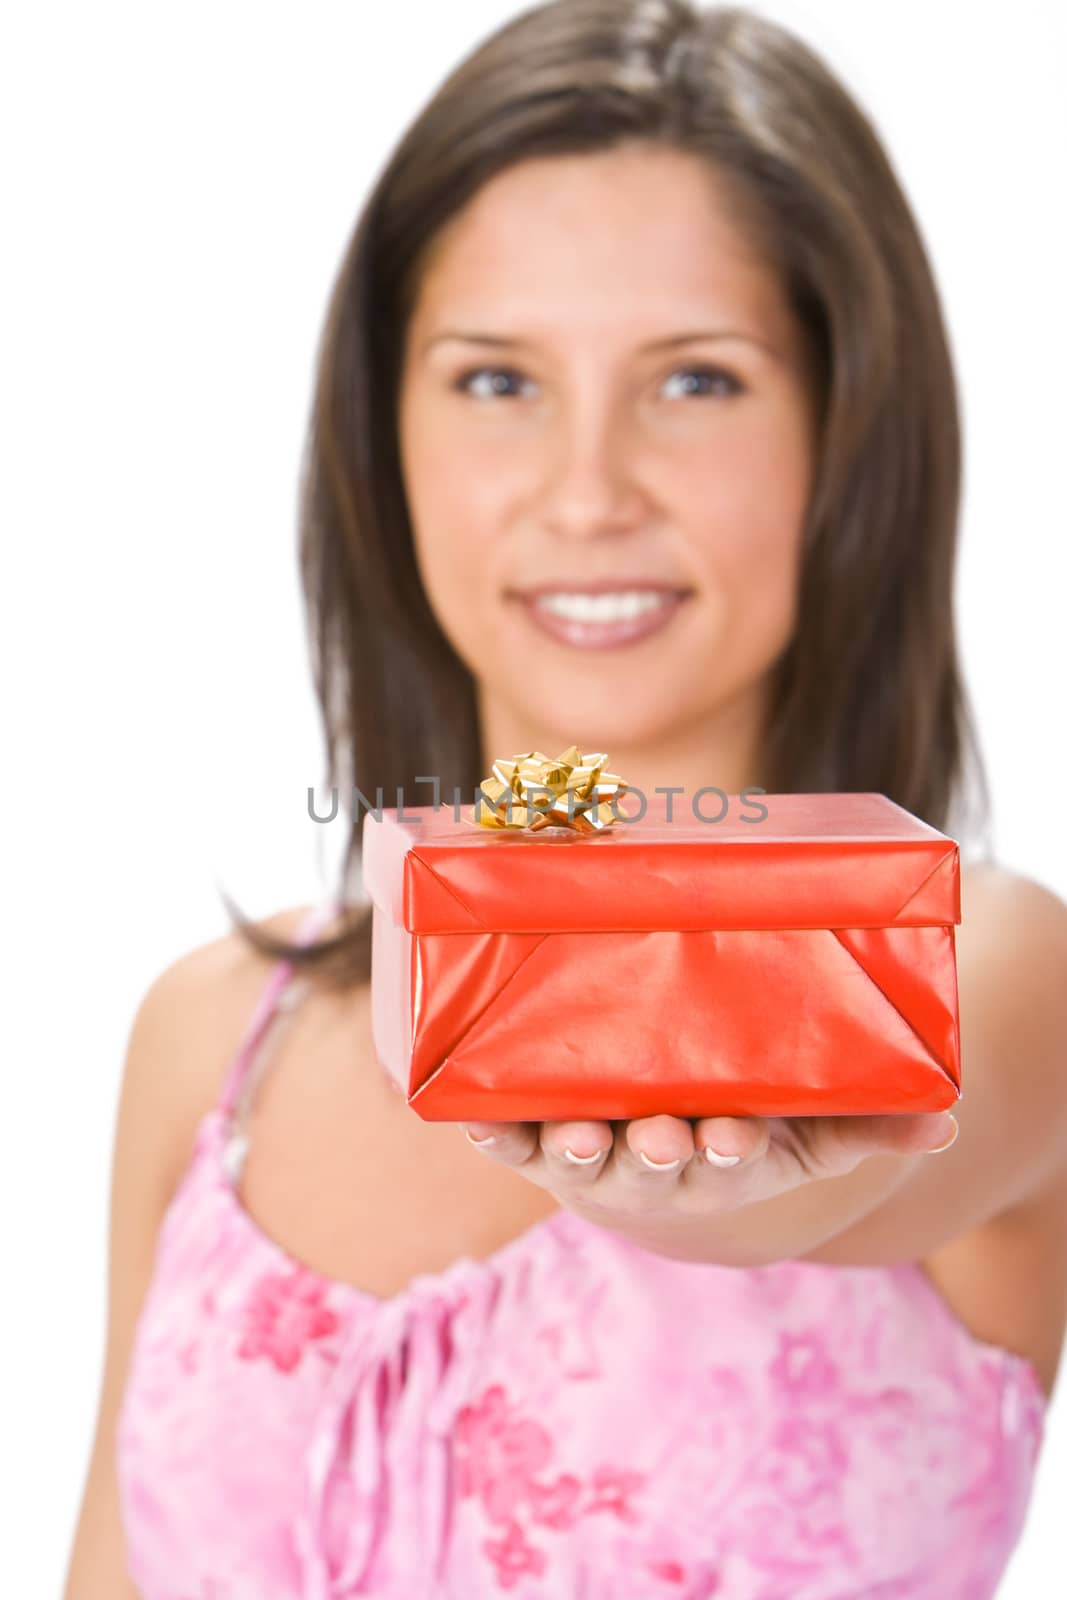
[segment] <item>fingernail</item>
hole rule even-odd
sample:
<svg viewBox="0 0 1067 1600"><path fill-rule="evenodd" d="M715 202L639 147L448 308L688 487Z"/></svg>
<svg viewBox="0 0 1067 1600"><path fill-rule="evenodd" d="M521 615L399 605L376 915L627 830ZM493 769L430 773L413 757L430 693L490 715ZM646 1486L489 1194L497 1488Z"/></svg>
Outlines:
<svg viewBox="0 0 1067 1600"><path fill-rule="evenodd" d="M949 1148L955 1141L958 1136L959 1130L959 1126L957 1121L951 1113L945 1113L952 1125L952 1130L950 1135L945 1142L935 1147L928 1147L925 1153L939 1153Z"/></svg>
<svg viewBox="0 0 1067 1600"><path fill-rule="evenodd" d="M669 1170L680 1165L680 1158L676 1158L672 1160L663 1162L658 1162L651 1159L645 1152L641 1151L638 1153L643 1163L651 1169L659 1171Z"/></svg>
<svg viewBox="0 0 1067 1600"><path fill-rule="evenodd" d="M709 1145L704 1148L704 1153L709 1162L720 1167L731 1167L739 1163L741 1158L739 1154L726 1155L713 1150Z"/></svg>
<svg viewBox="0 0 1067 1600"><path fill-rule="evenodd" d="M490 1135L480 1138L475 1138L471 1133L469 1129L465 1129L465 1133L468 1140L471 1144L477 1147L481 1147L491 1145L496 1143L496 1135Z"/></svg>
<svg viewBox="0 0 1067 1600"><path fill-rule="evenodd" d="M603 1150L599 1150L588 1156L580 1156L574 1153L569 1147L565 1147L564 1154L567 1159L576 1164L581 1164L585 1165L590 1164L600 1159L605 1152Z"/></svg>

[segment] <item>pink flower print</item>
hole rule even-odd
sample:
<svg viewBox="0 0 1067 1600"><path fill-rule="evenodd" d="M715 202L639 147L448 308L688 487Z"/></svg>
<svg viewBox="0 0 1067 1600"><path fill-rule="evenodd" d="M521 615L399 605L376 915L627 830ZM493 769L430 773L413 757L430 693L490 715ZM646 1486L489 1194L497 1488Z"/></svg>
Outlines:
<svg viewBox="0 0 1067 1600"><path fill-rule="evenodd" d="M296 1369L308 1344L332 1333L337 1326L337 1315L321 1302L327 1286L306 1269L298 1268L285 1275L266 1274L257 1281L244 1308L245 1332L238 1350L238 1356L249 1361L265 1355L283 1373Z"/></svg>
<svg viewBox="0 0 1067 1600"><path fill-rule="evenodd" d="M530 1420L514 1419L508 1415L508 1404L504 1388L497 1383L485 1391L480 1404L464 1407L456 1421L455 1438L459 1495L479 1494L491 1521L505 1523L511 1519L522 1502L530 1497L535 1475L546 1465L553 1450L550 1436L540 1424Z"/></svg>
<svg viewBox="0 0 1067 1600"><path fill-rule="evenodd" d="M571 1474L563 1474L551 1484L545 1485L530 1482L531 1515L534 1521L553 1528L564 1529L573 1526L578 1513L578 1504L582 1491L580 1480Z"/></svg>
<svg viewBox="0 0 1067 1600"><path fill-rule="evenodd" d="M633 1522L638 1520L637 1514L627 1502L626 1496L644 1483L643 1474L609 1466L602 1466L593 1473L592 1497L582 1509L586 1512L609 1510L615 1513L622 1521Z"/></svg>
<svg viewBox="0 0 1067 1600"><path fill-rule="evenodd" d="M653 1575L675 1585L685 1582L685 1568L683 1564L674 1560L655 1560L647 1563L648 1569Z"/></svg>
<svg viewBox="0 0 1067 1600"><path fill-rule="evenodd" d="M198 1343L194 1337L184 1343L178 1350L177 1357L182 1370L188 1375L195 1373L198 1365Z"/></svg>
<svg viewBox="0 0 1067 1600"><path fill-rule="evenodd" d="M769 1592L784 1599L790 1592L790 1582L808 1576L813 1564L810 1552L800 1535L799 1513L786 1503L769 1498L761 1498L736 1506L730 1529L731 1544L751 1563L777 1580L775 1588Z"/></svg>
<svg viewBox="0 0 1067 1600"><path fill-rule="evenodd" d="M545 1570L546 1560L543 1552L526 1543L521 1527L517 1522L511 1521L502 1540L485 1540L483 1547L497 1568L498 1583L503 1589L511 1588L519 1577L527 1572L540 1577Z"/></svg>
<svg viewBox="0 0 1067 1600"><path fill-rule="evenodd" d="M563 1323L549 1323L540 1329L536 1337L549 1351L556 1371L562 1376L576 1380L598 1378L602 1369L589 1329L592 1323L584 1320L570 1319Z"/></svg>
<svg viewBox="0 0 1067 1600"><path fill-rule="evenodd" d="M837 1379L837 1368L828 1355L822 1335L813 1330L797 1334L785 1332L781 1335L778 1354L768 1368L771 1379L793 1399L820 1399L830 1396L835 1390Z"/></svg>
<svg viewBox="0 0 1067 1600"><path fill-rule="evenodd" d="M847 1470L849 1455L835 1426L793 1415L783 1420L774 1432L768 1452L764 1481L773 1484L777 1493L796 1505L805 1505L822 1495L836 1491Z"/></svg>
<svg viewBox="0 0 1067 1600"><path fill-rule="evenodd" d="M721 1581L718 1569L700 1562L690 1578L685 1591L684 1600L709 1600L718 1593ZM676 1560L663 1559L646 1562L647 1568L652 1575L676 1587L687 1583L687 1570L684 1564Z"/></svg>

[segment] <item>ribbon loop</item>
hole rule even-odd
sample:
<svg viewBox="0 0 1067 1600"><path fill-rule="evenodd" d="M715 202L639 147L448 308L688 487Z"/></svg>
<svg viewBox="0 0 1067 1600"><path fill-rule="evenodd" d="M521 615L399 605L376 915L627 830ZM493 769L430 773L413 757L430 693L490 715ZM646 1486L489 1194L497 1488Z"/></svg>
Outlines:
<svg viewBox="0 0 1067 1600"><path fill-rule="evenodd" d="M631 787L619 775L604 771L608 758L606 753L582 754L574 744L553 761L538 750L494 762L491 776L480 783L478 799L465 820L477 826L495 829L520 829L533 833L549 826L562 826L582 834L597 834L621 819L612 802Z"/></svg>

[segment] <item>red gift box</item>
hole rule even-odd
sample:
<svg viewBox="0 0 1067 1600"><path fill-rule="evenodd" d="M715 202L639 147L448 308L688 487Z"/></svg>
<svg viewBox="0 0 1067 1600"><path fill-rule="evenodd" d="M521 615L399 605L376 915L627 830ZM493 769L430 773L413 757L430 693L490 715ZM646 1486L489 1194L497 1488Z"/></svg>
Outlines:
<svg viewBox="0 0 1067 1600"><path fill-rule="evenodd" d="M426 1120L626 1120L655 1114L784 1116L931 1111L952 1106L960 1092L955 926L959 921L959 845L880 793L732 795L723 821L704 822L683 799L652 796L640 820L622 820L592 836L553 826L538 832L473 827L456 808L425 806L367 812L363 826L363 884L373 904L372 1021L376 1054L414 1109Z"/></svg>

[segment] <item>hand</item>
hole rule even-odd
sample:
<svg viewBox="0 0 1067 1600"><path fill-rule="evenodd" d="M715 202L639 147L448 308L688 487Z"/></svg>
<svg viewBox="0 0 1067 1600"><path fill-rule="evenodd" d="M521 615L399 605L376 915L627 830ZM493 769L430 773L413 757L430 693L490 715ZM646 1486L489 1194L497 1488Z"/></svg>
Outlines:
<svg viewBox="0 0 1067 1600"><path fill-rule="evenodd" d="M690 1218L720 1214L783 1194L809 1181L846 1175L868 1156L883 1154L910 1156L946 1149L959 1132L956 1120L949 1112L788 1118L716 1117L689 1120L663 1115L613 1123L596 1121L463 1124L469 1140L489 1158L512 1167L574 1211L622 1229L650 1218Z"/></svg>

